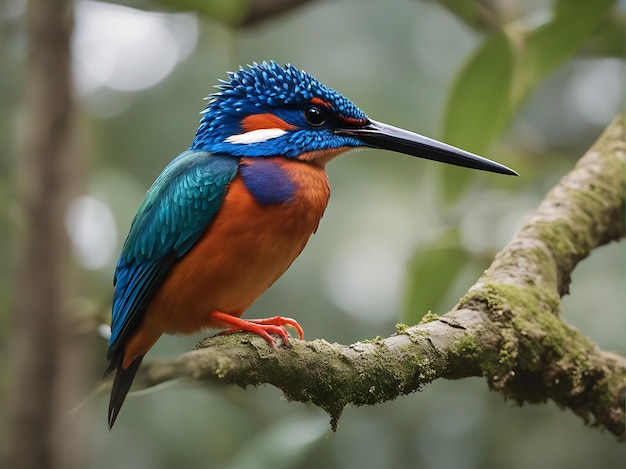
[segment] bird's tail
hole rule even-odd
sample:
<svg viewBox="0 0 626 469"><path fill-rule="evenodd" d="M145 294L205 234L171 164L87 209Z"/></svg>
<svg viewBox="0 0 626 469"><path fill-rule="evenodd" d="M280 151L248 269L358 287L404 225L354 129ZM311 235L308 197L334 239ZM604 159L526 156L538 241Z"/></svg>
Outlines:
<svg viewBox="0 0 626 469"><path fill-rule="evenodd" d="M117 417L131 386L138 369L143 359L144 355L139 356L125 369L123 366L123 352L116 354L111 358L103 376L105 376L116 370L111 392L108 415L108 420L109 430L113 427Z"/></svg>

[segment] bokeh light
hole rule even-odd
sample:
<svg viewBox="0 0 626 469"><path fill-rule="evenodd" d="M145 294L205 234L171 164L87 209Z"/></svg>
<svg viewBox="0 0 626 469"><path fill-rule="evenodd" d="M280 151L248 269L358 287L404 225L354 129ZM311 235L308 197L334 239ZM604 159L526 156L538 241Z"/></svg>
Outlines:
<svg viewBox="0 0 626 469"><path fill-rule="evenodd" d="M331 300L335 302L341 309L350 314L363 319L376 322L385 321L396 315L399 310L399 303L401 296L402 280L404 276L403 261L399 259L392 249L388 249L385 240L364 236L343 245L332 259L325 277L327 292Z"/></svg>
<svg viewBox="0 0 626 469"><path fill-rule="evenodd" d="M185 59L195 48L198 38L198 27L195 15L186 13L172 14L149 12L115 4L90 1L81 1L76 6L76 26L74 38L75 78L78 92L82 95L91 93L104 86L118 91L131 92L148 88L160 82L172 72L177 63Z"/></svg>
<svg viewBox="0 0 626 469"><path fill-rule="evenodd" d="M577 69L568 86L566 93L566 100L571 102L580 117L593 125L602 126L620 111L623 105L622 99L626 77L626 65L623 60L612 58L599 59L582 61L576 65Z"/></svg>
<svg viewBox="0 0 626 469"><path fill-rule="evenodd" d="M117 230L115 221L110 209L102 200L90 195L84 195L75 199L68 208L66 220L66 225L72 244L74 258L79 265L87 269L94 270L100 269L110 264L114 258L117 241Z"/></svg>

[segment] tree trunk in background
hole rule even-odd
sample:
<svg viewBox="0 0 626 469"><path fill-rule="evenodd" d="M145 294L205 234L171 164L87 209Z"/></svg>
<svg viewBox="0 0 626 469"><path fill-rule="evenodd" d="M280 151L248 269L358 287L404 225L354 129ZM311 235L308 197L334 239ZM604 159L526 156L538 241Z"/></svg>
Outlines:
<svg viewBox="0 0 626 469"><path fill-rule="evenodd" d="M71 439L76 435L67 429L58 427L61 401L59 376L66 376L61 363L63 341L61 324L64 319L69 297L69 244L65 228L65 212L70 193L76 189L76 164L72 161L71 148L74 108L71 86L70 42L73 23L73 2L69 0L30 0L27 7L26 22L29 49L26 64L26 78L18 163L18 189L21 212L14 288L12 346L11 350L13 383L11 426L9 432L11 439L8 468L17 469L44 469L61 466L63 446L58 443L64 438ZM64 435L55 438L55 431Z"/></svg>

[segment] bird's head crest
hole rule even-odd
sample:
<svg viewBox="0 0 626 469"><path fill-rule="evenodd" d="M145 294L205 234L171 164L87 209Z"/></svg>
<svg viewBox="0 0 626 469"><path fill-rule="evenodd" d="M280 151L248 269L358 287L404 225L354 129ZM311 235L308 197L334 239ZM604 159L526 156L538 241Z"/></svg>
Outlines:
<svg viewBox="0 0 626 469"><path fill-rule="evenodd" d="M213 94L211 98L227 106L231 105L250 106L298 106L308 104L314 99L328 104L332 111L348 118L366 120L366 116L356 105L339 93L321 83L314 77L290 64L282 66L273 61L251 65L246 68L241 68L236 72L228 72L229 80L222 80L217 92Z"/></svg>
<svg viewBox="0 0 626 469"><path fill-rule="evenodd" d="M343 95L321 83L309 74L289 64L282 66L272 61L259 64L255 63L237 71L228 73L228 80L221 80L216 92L208 97L209 102L204 111L192 148L232 154L238 156L283 156L295 159L304 153L323 152L338 152L356 146L361 146L361 142L333 134L333 127L367 124L368 119L365 113Z"/></svg>

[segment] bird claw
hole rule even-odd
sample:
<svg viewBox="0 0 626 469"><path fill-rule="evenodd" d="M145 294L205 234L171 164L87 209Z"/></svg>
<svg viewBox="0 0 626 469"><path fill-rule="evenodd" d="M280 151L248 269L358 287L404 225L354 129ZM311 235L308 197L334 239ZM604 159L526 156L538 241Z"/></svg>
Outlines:
<svg viewBox="0 0 626 469"><path fill-rule="evenodd" d="M278 335L286 346L290 346L290 336L285 326L294 328L298 333L300 339L304 339L304 333L302 327L293 319L280 316L270 317L272 318L246 320L220 312L213 312L214 317L219 315L219 320L224 323L235 326L231 328L223 331L217 335L229 334L239 332L250 332L258 335L262 337L269 343L272 348L276 348L276 341L270 334Z"/></svg>
<svg viewBox="0 0 626 469"><path fill-rule="evenodd" d="M247 321L261 326L276 326L282 329L287 336L289 335L284 326L288 326L296 330L299 336L300 341L304 339L304 332L302 328L297 321L291 318L284 317L280 316L276 316L270 318L249 320ZM278 333L281 337L282 337L282 333Z"/></svg>

